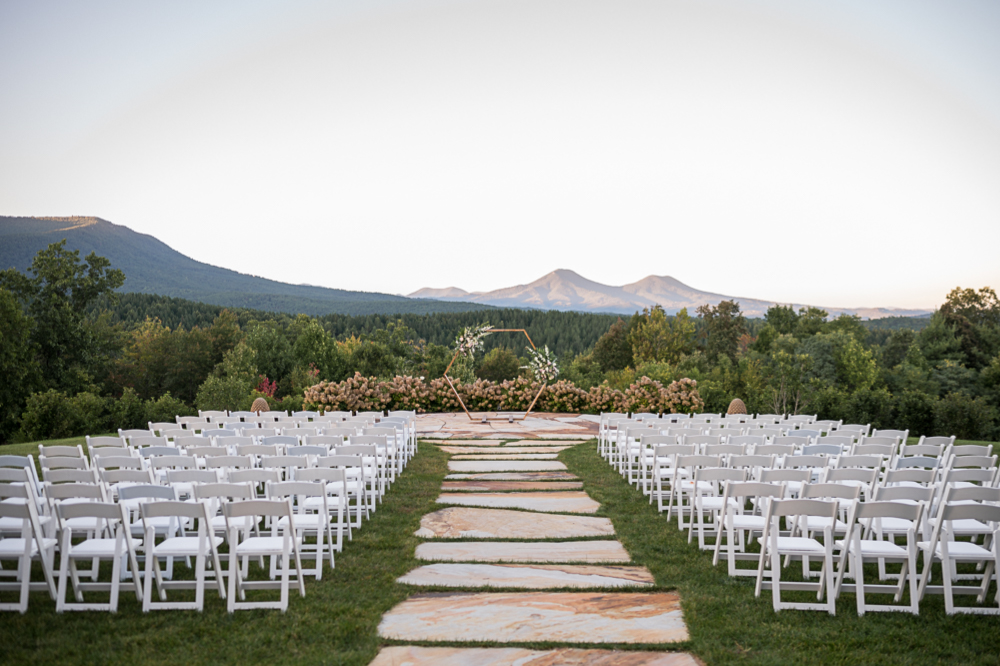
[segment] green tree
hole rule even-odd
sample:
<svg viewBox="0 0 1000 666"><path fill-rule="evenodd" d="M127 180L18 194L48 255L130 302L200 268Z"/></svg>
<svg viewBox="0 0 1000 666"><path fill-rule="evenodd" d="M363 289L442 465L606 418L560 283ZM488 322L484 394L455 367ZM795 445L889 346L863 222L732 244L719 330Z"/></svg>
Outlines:
<svg viewBox="0 0 1000 666"><path fill-rule="evenodd" d="M31 322L23 313L13 294L7 289L0 288L0 378L0 443L4 442L17 429L20 415L23 410L25 400L37 383L38 379L37 363L31 344Z"/></svg>
<svg viewBox="0 0 1000 666"><path fill-rule="evenodd" d="M682 356L692 351L695 329L695 324L684 307L674 317L668 320L662 307L657 305L650 309L645 309L627 335L627 340L631 346L633 359L636 364L645 363L677 363Z"/></svg>
<svg viewBox="0 0 1000 666"><path fill-rule="evenodd" d="M477 377L494 382L499 382L515 379L520 373L521 361L510 349L499 347L488 352L475 371Z"/></svg>
<svg viewBox="0 0 1000 666"><path fill-rule="evenodd" d="M730 360L735 361L739 349L741 337L747 332L746 320L740 312L739 304L733 300L722 301L715 307L706 304L698 307L697 312L704 322L707 339L705 347L705 353L710 362L715 362L722 356L727 356Z"/></svg>
<svg viewBox="0 0 1000 666"><path fill-rule="evenodd" d="M607 332L598 339L593 350L593 358L604 372L621 370L633 364L633 354L632 347L628 340L628 326L620 317L610 328Z"/></svg>
<svg viewBox="0 0 1000 666"><path fill-rule="evenodd" d="M821 309L813 307L801 308L795 328L795 335L800 339L804 339L818 333L823 330L828 313Z"/></svg>
<svg viewBox="0 0 1000 666"><path fill-rule="evenodd" d="M769 308L765 315L765 321L769 325L779 334L795 334L799 317L791 306L776 305Z"/></svg>
<svg viewBox="0 0 1000 666"><path fill-rule="evenodd" d="M98 298L110 294L124 283L125 277L121 270L110 268L110 261L91 252L81 263L78 251L67 251L65 239L36 253L27 275L14 269L0 270L0 286L11 292L31 321L30 336L43 386L76 392L90 384L92 379L90 371L95 361L95 337L88 321L87 309Z"/></svg>

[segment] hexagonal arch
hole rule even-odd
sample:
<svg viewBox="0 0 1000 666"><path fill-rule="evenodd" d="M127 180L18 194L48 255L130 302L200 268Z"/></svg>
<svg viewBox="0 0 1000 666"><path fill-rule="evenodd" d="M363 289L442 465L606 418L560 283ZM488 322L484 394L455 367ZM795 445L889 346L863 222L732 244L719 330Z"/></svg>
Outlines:
<svg viewBox="0 0 1000 666"><path fill-rule="evenodd" d="M461 352L457 350L454 355L443 374L450 387L463 410L473 422L475 419L468 410L448 374L449 371ZM523 333L526 337L533 349L537 349L530 337L529 333L524 329L498 329L490 328L485 331L486 334L498 333L503 332ZM525 420L530 413L545 388L546 384L543 382L538 392L533 399L521 420ZM511 420L507 417L497 417L493 420ZM491 419L484 416L482 420L486 421Z"/></svg>

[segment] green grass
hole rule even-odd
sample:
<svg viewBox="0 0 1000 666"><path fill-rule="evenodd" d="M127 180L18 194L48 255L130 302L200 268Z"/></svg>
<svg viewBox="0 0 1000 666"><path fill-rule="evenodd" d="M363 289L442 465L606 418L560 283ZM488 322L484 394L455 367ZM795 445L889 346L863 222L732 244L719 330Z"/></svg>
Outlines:
<svg viewBox="0 0 1000 666"><path fill-rule="evenodd" d="M816 611L772 611L770 591L764 591L760 599L754 598L754 578L729 578L724 561L713 569L710 552L698 550L697 542L688 545L686 534L677 530L676 519L669 522L641 492L628 484L598 454L594 442L563 451L559 458L584 481L584 489L603 506L597 513L611 518L619 538L636 563L650 568L658 586L679 591L685 619L689 626L690 642L677 646L695 654L707 664L997 664L1000 659L1000 619L994 617L946 616L941 595L926 595L918 617L902 613L870 613L858 618L853 594L844 593L838 601L836 617Z"/></svg>
<svg viewBox="0 0 1000 666"><path fill-rule="evenodd" d="M0 613L0 662L14 664L239 664L255 663L366 664L374 658L381 643L376 630L382 614L413 592L394 580L419 564L413 554L419 539L413 536L421 516L432 510L446 467L447 455L426 444L393 486L374 515L336 557L336 567L325 571L321 582L307 577L305 599L292 592L287 613L259 610L227 614L224 603L212 589L206 591L205 611L154 611L144 616L134 595L123 588L118 614L87 612L55 614L53 601L44 593L32 593L28 612L23 616L9 612ZM20 454L30 452L31 446L25 443ZM10 445L0 451L15 453ZM185 592L170 592L182 599ZM7 591L4 600L13 600Z"/></svg>

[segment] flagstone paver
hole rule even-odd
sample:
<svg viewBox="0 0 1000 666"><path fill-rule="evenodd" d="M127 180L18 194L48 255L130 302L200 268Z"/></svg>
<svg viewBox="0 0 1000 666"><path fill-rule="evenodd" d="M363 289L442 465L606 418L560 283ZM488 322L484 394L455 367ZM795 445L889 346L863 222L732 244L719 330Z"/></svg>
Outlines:
<svg viewBox="0 0 1000 666"><path fill-rule="evenodd" d="M667 643L688 640L688 633L681 614L677 593L617 593L532 592L528 593L467 593L416 595L404 601L384 615L378 632L383 638L418 641L472 641L525 642L538 641L580 643Z"/></svg>
<svg viewBox="0 0 1000 666"><path fill-rule="evenodd" d="M698 666L698 662L689 654L678 652L613 651L609 650L564 648L552 650L534 650L523 648L467 648L400 646L387 646L381 650L370 666Z"/></svg>
<svg viewBox="0 0 1000 666"><path fill-rule="evenodd" d="M473 455L469 454L455 455L450 460L554 460L558 458L558 453L538 453L530 454L508 453L503 453L504 449L499 449L490 454L481 454Z"/></svg>
<svg viewBox="0 0 1000 666"><path fill-rule="evenodd" d="M478 461L448 461L448 471L457 472L467 472L474 473L478 472L527 471L567 471L566 465L558 461L526 461L522 460L506 461L476 460Z"/></svg>
<svg viewBox="0 0 1000 666"><path fill-rule="evenodd" d="M433 585L453 587L489 587L538 589L555 588L592 588L647 587L654 583L653 577L645 567L632 567L589 565L493 564L442 564L423 565L399 578L397 582L412 585Z"/></svg>
<svg viewBox="0 0 1000 666"><path fill-rule="evenodd" d="M445 476L445 480L470 480L493 481L541 481L574 480L579 478L569 472L553 471L539 471L537 472L516 472L484 473L467 473L449 474Z"/></svg>
<svg viewBox="0 0 1000 666"><path fill-rule="evenodd" d="M522 481L443 481L441 490L448 491L476 492L515 491L558 491L578 489L582 488L582 482L566 481L550 481L544 482Z"/></svg>
<svg viewBox="0 0 1000 666"><path fill-rule="evenodd" d="M444 493L437 498L437 503L498 508L516 508L542 512L589 513L595 513L601 505L589 497L585 491L564 491L559 492L490 493Z"/></svg>
<svg viewBox="0 0 1000 666"><path fill-rule="evenodd" d="M509 450L505 447L486 447L464 446L440 446L439 449L444 452L448 453L461 455L466 454L487 455L534 454L544 454L557 453L570 447L567 446L549 446L527 447L519 447Z"/></svg>
<svg viewBox="0 0 1000 666"><path fill-rule="evenodd" d="M417 537L430 538L488 538L535 539L612 536L615 532L610 520L602 517L567 515L556 515L498 509L485 509L469 507L450 507L422 516L421 528L414 533Z"/></svg>
<svg viewBox="0 0 1000 666"><path fill-rule="evenodd" d="M427 561L494 562L530 562L541 563L550 562L627 563L631 558L620 542L611 540L590 540L586 541L544 542L438 542L422 543L416 547L416 558Z"/></svg>
<svg viewBox="0 0 1000 666"><path fill-rule="evenodd" d="M434 441L426 440L421 439L421 443L428 443L444 447L447 446L464 446L485 447L498 447L503 446L504 442L493 440L485 440L481 439L471 440L467 439Z"/></svg>
<svg viewBox="0 0 1000 666"><path fill-rule="evenodd" d="M527 439L529 440L522 440L506 442L505 446L510 447L531 447L560 446L565 447L574 446L585 443L586 440L560 440L556 441Z"/></svg>

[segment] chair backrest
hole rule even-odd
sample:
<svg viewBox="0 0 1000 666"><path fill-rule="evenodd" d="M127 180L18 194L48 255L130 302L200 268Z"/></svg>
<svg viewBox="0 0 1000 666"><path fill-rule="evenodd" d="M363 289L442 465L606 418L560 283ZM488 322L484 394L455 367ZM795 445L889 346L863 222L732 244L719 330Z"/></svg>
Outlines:
<svg viewBox="0 0 1000 666"><path fill-rule="evenodd" d="M39 456L39 466L43 469L87 469L89 465L87 458L67 457L61 457L49 458L45 456Z"/></svg>
<svg viewBox="0 0 1000 666"><path fill-rule="evenodd" d="M856 443L857 439L856 437L848 435L842 435L839 434L835 435L830 435L819 437L816 441L817 444L836 444L848 449Z"/></svg>
<svg viewBox="0 0 1000 666"><path fill-rule="evenodd" d="M838 511L838 502L818 499L774 499L769 504L768 513L769 517L792 516L802 516L823 517L835 519Z"/></svg>
<svg viewBox="0 0 1000 666"><path fill-rule="evenodd" d="M181 429L176 429L172 430L164 430L160 431L160 436L172 441L185 437L190 437L194 436L193 431Z"/></svg>
<svg viewBox="0 0 1000 666"><path fill-rule="evenodd" d="M302 469L295 469L295 480L312 482L321 481L329 483L334 482L338 482L342 483L346 482L346 476L343 467L351 467L354 465L343 465L334 465ZM351 460L357 460L351 457Z"/></svg>
<svg viewBox="0 0 1000 666"><path fill-rule="evenodd" d="M872 468L877 469L881 468L883 460L881 456L855 455L850 456L841 456L836 463L836 468Z"/></svg>
<svg viewBox="0 0 1000 666"><path fill-rule="evenodd" d="M47 483L57 484L62 483L88 483L93 484L99 482L96 469L49 469L43 468L43 481ZM6 471L14 471L19 472L22 478L19 482L28 482L29 478L27 474L19 470L3 470Z"/></svg>
<svg viewBox="0 0 1000 666"><path fill-rule="evenodd" d="M344 438L340 436L326 435L311 435L303 438L303 445L308 446L324 446L328 448L335 448L344 445Z"/></svg>
<svg viewBox="0 0 1000 666"><path fill-rule="evenodd" d="M772 444L777 444L790 445L794 446L798 449L810 444L812 440L808 437L802 437L787 435L783 436L777 436L772 439Z"/></svg>
<svg viewBox="0 0 1000 666"><path fill-rule="evenodd" d="M101 479L106 485L127 484L155 484L155 480L150 469L101 469L100 474Z"/></svg>
<svg viewBox="0 0 1000 666"><path fill-rule="evenodd" d="M144 459L130 456L118 455L110 456L100 455L94 458L94 467L101 470L112 469L121 469L140 470L145 468Z"/></svg>
<svg viewBox="0 0 1000 666"><path fill-rule="evenodd" d="M237 447L237 455L242 456L276 456L280 454L279 447L275 445L250 444L248 445L241 445Z"/></svg>
<svg viewBox="0 0 1000 666"><path fill-rule="evenodd" d="M329 447L321 445L299 445L301 446L288 447L285 453L289 456L324 456L328 455L330 450Z"/></svg>
<svg viewBox="0 0 1000 666"><path fill-rule="evenodd" d="M355 468L361 466L361 457L354 455L331 455L323 457L317 459L317 467L309 469L326 468ZM303 472L310 470L296 470L297 477Z"/></svg>
<svg viewBox="0 0 1000 666"><path fill-rule="evenodd" d="M185 456L173 455L171 456L157 456L149 459L150 467L155 470L160 469L197 469L197 459L192 456Z"/></svg>
<svg viewBox="0 0 1000 666"><path fill-rule="evenodd" d="M883 486L893 486L896 484L915 484L926 485L933 484L937 477L937 470L919 468L917 469L895 469L887 470L883 482Z"/></svg>
<svg viewBox="0 0 1000 666"><path fill-rule="evenodd" d="M198 410L198 416L210 420L214 420L213 417L225 417L229 415L228 410L204 410L206 411Z"/></svg>
<svg viewBox="0 0 1000 666"><path fill-rule="evenodd" d="M796 436L812 438L817 438L821 437L823 433L819 430L809 429L800 429L795 431Z"/></svg>
<svg viewBox="0 0 1000 666"><path fill-rule="evenodd" d="M755 455L764 455L787 456L793 455L795 451L794 445L786 444L766 444L756 446L753 451Z"/></svg>
<svg viewBox="0 0 1000 666"><path fill-rule="evenodd" d="M260 438L260 443L263 445L284 447L289 446L296 446L300 444L298 437L294 436L289 436L280 435L276 436L267 436Z"/></svg>
<svg viewBox="0 0 1000 666"><path fill-rule="evenodd" d="M909 430L887 429L875 429L872 433L872 437L890 437L898 439L901 443L905 443L907 441L909 434Z"/></svg>
<svg viewBox="0 0 1000 666"><path fill-rule="evenodd" d="M731 436L728 443L733 444L744 445L750 447L762 446L767 444L767 439L764 435L755 434L752 430L749 434L736 436Z"/></svg>
<svg viewBox="0 0 1000 666"><path fill-rule="evenodd" d="M206 468L211 469L219 469L223 468L230 469L248 469L253 467L253 460L251 456L247 455L239 455L233 456L222 456L206 458Z"/></svg>
<svg viewBox="0 0 1000 666"><path fill-rule="evenodd" d="M261 458L261 465L262 469L281 468L286 469L288 468L309 467L308 457L304 455L300 456L284 455L282 456L266 456Z"/></svg>
<svg viewBox="0 0 1000 666"><path fill-rule="evenodd" d="M127 522L122 506L115 503L94 501L96 502L57 503L57 515L63 529L69 528L64 522L74 518L95 518L107 521L110 523Z"/></svg>
<svg viewBox="0 0 1000 666"><path fill-rule="evenodd" d="M770 455L755 455L731 455L728 462L731 468L764 469L773 468L776 463L776 456Z"/></svg>
<svg viewBox="0 0 1000 666"><path fill-rule="evenodd" d="M143 448L137 450L138 455L144 458L149 458L167 456L176 456L180 452L179 448L171 446L152 446Z"/></svg>
<svg viewBox="0 0 1000 666"><path fill-rule="evenodd" d="M126 441L119 437L102 436L98 437L92 437L88 435L85 438L88 450L96 446L116 446L122 448L128 447Z"/></svg>
<svg viewBox="0 0 1000 666"><path fill-rule="evenodd" d="M268 484L267 489L268 498L305 497L326 497L326 491L325 484L317 481L295 480Z"/></svg>
<svg viewBox="0 0 1000 666"><path fill-rule="evenodd" d="M858 424L841 424L838 429L838 434L842 431L852 431L860 433L862 435L867 435L870 430L870 424L866 425Z"/></svg>
<svg viewBox="0 0 1000 666"><path fill-rule="evenodd" d="M853 455L878 455L887 460L892 460L896 451L895 445L880 444L860 443L853 446L851 450Z"/></svg>
<svg viewBox="0 0 1000 666"><path fill-rule="evenodd" d="M879 468L828 468L823 481L825 483L841 483L846 481L857 482L862 484L869 489L873 488L878 478Z"/></svg>
<svg viewBox="0 0 1000 666"><path fill-rule="evenodd" d="M227 447L219 446L204 446L202 447L192 447L185 449L185 454L199 458L222 457L228 455Z"/></svg>
<svg viewBox="0 0 1000 666"><path fill-rule="evenodd" d="M166 500L139 504L140 510L144 523L151 518L166 517L173 517L202 520L207 527L209 519L206 503L200 501L190 502L186 501ZM147 523L146 527L147 531L154 528Z"/></svg>
<svg viewBox="0 0 1000 666"><path fill-rule="evenodd" d="M812 474L810 469L762 469L760 475L760 481L767 483L777 483L793 481L794 482L807 482L811 480Z"/></svg>
<svg viewBox="0 0 1000 666"><path fill-rule="evenodd" d="M230 483L276 483L282 481L281 472L277 469L238 469L229 472L228 476Z"/></svg>
<svg viewBox="0 0 1000 666"><path fill-rule="evenodd" d="M700 467L694 469L695 492L699 490L698 482L714 482L718 484L725 482L741 482L746 481L747 473L745 469L723 468L714 468Z"/></svg>
<svg viewBox="0 0 1000 666"><path fill-rule="evenodd" d="M195 500L218 499L252 499L256 497L251 483L202 483L195 485L192 489Z"/></svg>
<svg viewBox="0 0 1000 666"><path fill-rule="evenodd" d="M325 427L323 430L323 435L328 436L343 437L341 438L349 439L359 434L355 428L351 427Z"/></svg>
<svg viewBox="0 0 1000 666"><path fill-rule="evenodd" d="M676 468L685 468L693 470L702 467L722 467L722 456L716 455L696 455L681 455L676 457Z"/></svg>
<svg viewBox="0 0 1000 666"><path fill-rule="evenodd" d="M883 486L876 488L873 499L876 501L904 501L925 502L930 503L933 499L936 493L936 489L932 487L902 486Z"/></svg>
<svg viewBox="0 0 1000 666"><path fill-rule="evenodd" d="M844 448L837 444L825 444L815 444L807 445L802 448L802 454L808 456L816 455L839 456L844 452Z"/></svg>
<svg viewBox="0 0 1000 666"><path fill-rule="evenodd" d="M726 485L725 492L729 498L745 498L754 497L775 498L780 499L784 497L785 489L784 484L778 483L767 483L751 481L745 482L730 482Z"/></svg>
<svg viewBox="0 0 1000 666"><path fill-rule="evenodd" d="M351 438L352 445L375 446L379 448L383 448L387 447L386 436L360 435Z"/></svg>
<svg viewBox="0 0 1000 666"><path fill-rule="evenodd" d="M980 457L992 455L993 445L990 444L986 445L962 445L952 446L950 453L951 457Z"/></svg>
<svg viewBox="0 0 1000 666"><path fill-rule="evenodd" d="M176 488L170 486L165 486L153 484L146 485L138 484L133 485L121 486L118 489L119 500L124 501L138 499L167 500L177 500Z"/></svg>
<svg viewBox="0 0 1000 666"><path fill-rule="evenodd" d="M909 469L918 468L935 470L940 467L941 459L936 457L918 456L909 456L905 457L900 457L895 460L891 466L895 469Z"/></svg>
<svg viewBox="0 0 1000 666"><path fill-rule="evenodd" d="M275 499L256 499L227 503L223 505L223 513L228 518L254 516L287 517L291 519L293 514L290 499L279 500Z"/></svg>
<svg viewBox="0 0 1000 666"><path fill-rule="evenodd" d="M857 500L861 491L861 487L856 485L848 485L837 483L804 483L800 495L802 499L811 498L840 499L847 500Z"/></svg>
<svg viewBox="0 0 1000 666"><path fill-rule="evenodd" d="M85 458L82 446L47 445L38 444L39 456L44 456L48 458L62 457Z"/></svg>
<svg viewBox="0 0 1000 666"><path fill-rule="evenodd" d="M667 435L674 435L688 437L702 436L703 431L701 428L681 427L675 428L667 428Z"/></svg>
<svg viewBox="0 0 1000 666"><path fill-rule="evenodd" d="M995 504L1000 503L1000 488L986 487L978 487L975 486L971 487L948 487L942 500L947 503L954 502L985 502Z"/></svg>
<svg viewBox="0 0 1000 666"><path fill-rule="evenodd" d="M946 449L945 444L927 444L919 443L915 445L903 444L900 448L898 457L922 456L933 457L937 458L942 457Z"/></svg>
<svg viewBox="0 0 1000 666"><path fill-rule="evenodd" d="M118 429L119 436L126 439L130 439L133 437L138 437L155 436L152 432L147 429Z"/></svg>
<svg viewBox="0 0 1000 666"><path fill-rule="evenodd" d="M169 470L166 474L166 479L168 484L181 483L193 483L197 484L206 483L215 483L219 481L219 475L213 470L185 469L183 470Z"/></svg>
<svg viewBox="0 0 1000 666"><path fill-rule="evenodd" d="M682 441L686 444L698 446L702 450L709 445L717 445L722 444L722 437L718 436L702 435L685 435Z"/></svg>
<svg viewBox="0 0 1000 666"><path fill-rule="evenodd" d="M84 483L67 483L56 485L46 485L43 490L44 494L50 504L58 500L77 499L85 499L97 501L107 501L103 488L99 485Z"/></svg>
<svg viewBox="0 0 1000 666"><path fill-rule="evenodd" d="M375 457L377 454L377 448L373 445L348 445L350 446L337 447L335 455L340 456L352 456Z"/></svg>
<svg viewBox="0 0 1000 666"><path fill-rule="evenodd" d="M856 520L863 520L888 517L911 521L915 531L920 522L925 506L922 502L911 504L893 501L871 501L857 504L855 511Z"/></svg>
<svg viewBox="0 0 1000 666"><path fill-rule="evenodd" d="M707 444L704 449L705 455L744 455L746 452L746 446L737 444L729 444L721 443L719 444Z"/></svg>
<svg viewBox="0 0 1000 666"><path fill-rule="evenodd" d="M177 429L177 424L170 422L148 422L147 425L150 432L155 435L158 434L162 436L164 430L172 430Z"/></svg>
<svg viewBox="0 0 1000 666"><path fill-rule="evenodd" d="M923 445L944 446L946 449L954 444L956 438L954 435L949 437L939 436L928 437L923 435L918 442L918 445Z"/></svg>
<svg viewBox="0 0 1000 666"><path fill-rule="evenodd" d="M145 435L139 436L135 436L128 438L129 445L134 448L139 448L155 446L170 446L170 443L166 437L157 437L147 433Z"/></svg>
<svg viewBox="0 0 1000 666"><path fill-rule="evenodd" d="M987 469L996 467L997 459L997 455L989 456L970 455L968 456L952 456L949 460L949 465L952 469L963 468L978 468Z"/></svg>

